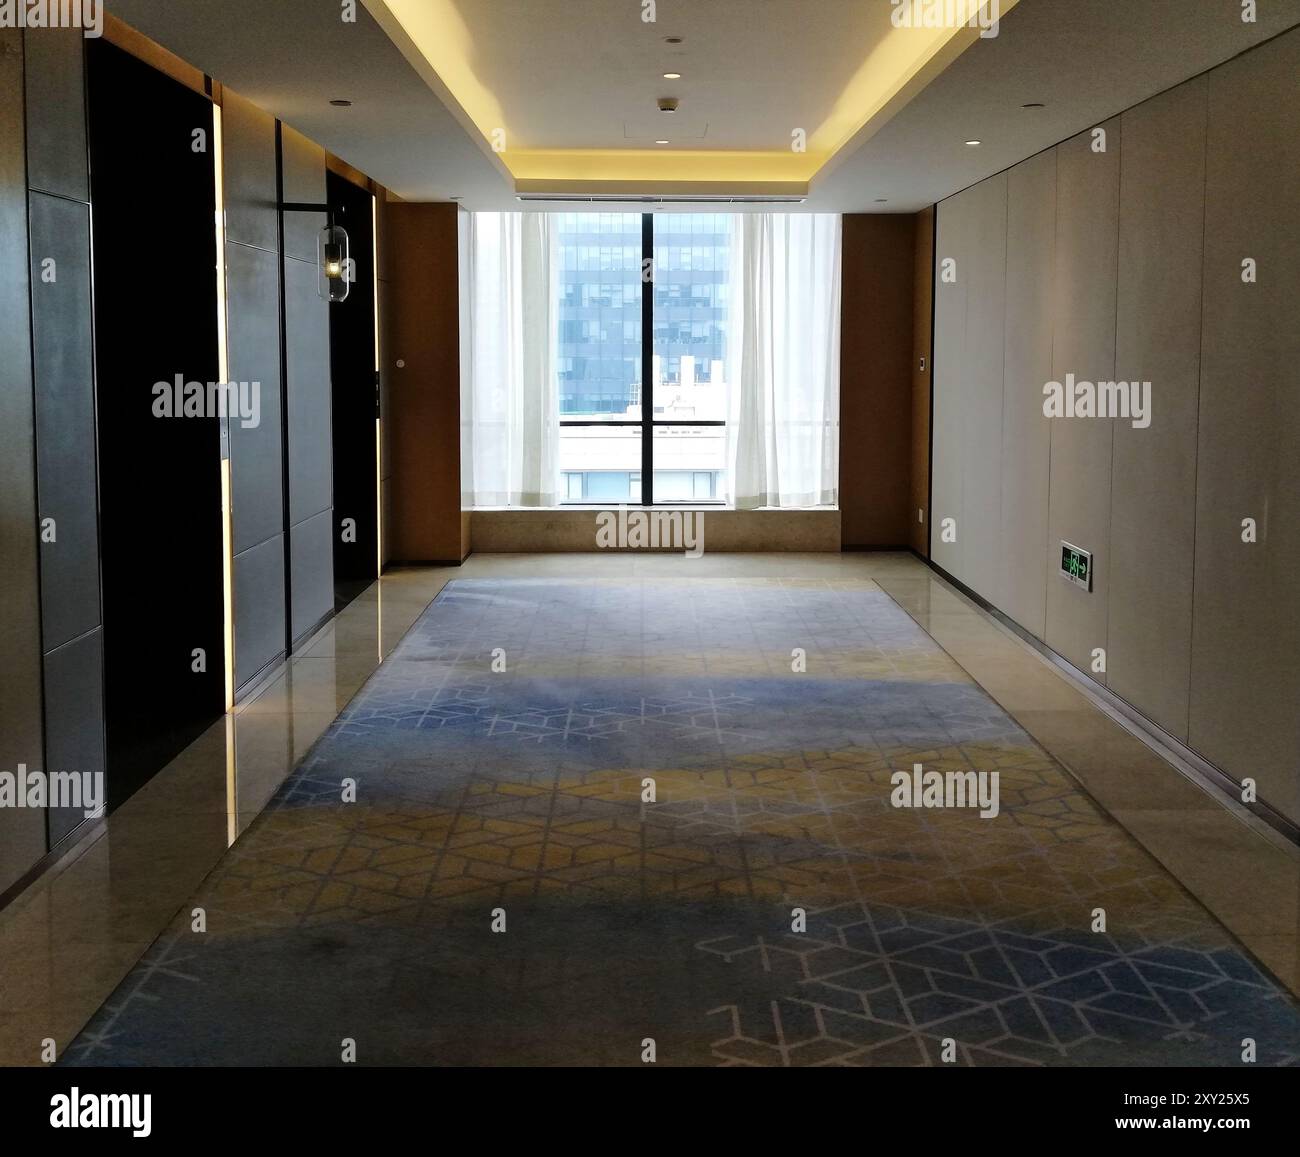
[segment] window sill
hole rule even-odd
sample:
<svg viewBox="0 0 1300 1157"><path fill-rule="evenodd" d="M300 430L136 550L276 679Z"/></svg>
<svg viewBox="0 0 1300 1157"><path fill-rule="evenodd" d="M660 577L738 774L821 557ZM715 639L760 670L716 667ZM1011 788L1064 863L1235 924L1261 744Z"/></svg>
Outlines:
<svg viewBox="0 0 1300 1157"><path fill-rule="evenodd" d="M839 506L777 507L738 508L721 503L684 502L680 503L656 503L648 507L630 503L622 504L629 512L639 510L717 513L757 514L836 513L840 510ZM520 515L617 511L620 504L579 504L575 503L541 507L533 506L477 506L464 508L464 513L516 514Z"/></svg>

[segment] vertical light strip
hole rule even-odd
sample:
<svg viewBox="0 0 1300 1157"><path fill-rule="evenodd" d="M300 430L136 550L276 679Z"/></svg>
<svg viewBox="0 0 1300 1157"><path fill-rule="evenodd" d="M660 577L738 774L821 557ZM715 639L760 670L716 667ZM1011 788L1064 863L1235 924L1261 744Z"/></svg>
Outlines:
<svg viewBox="0 0 1300 1157"><path fill-rule="evenodd" d="M372 250L374 333L374 357L376 404L375 435L376 483L377 649L378 661L383 662L382 595L383 547L383 511L382 412L379 405L381 362L380 339L380 301L378 251L378 220L377 215L378 193L372 196Z"/></svg>
<svg viewBox="0 0 1300 1157"><path fill-rule="evenodd" d="M377 403L375 427L376 433L376 459L377 531L376 535L377 547L377 577L382 574L383 564L382 446L381 435L382 413L378 405L378 395L381 366L380 337L380 306L379 289L377 195L372 198L372 246L375 388L377 392Z"/></svg>
<svg viewBox="0 0 1300 1157"><path fill-rule="evenodd" d="M234 845L239 833L238 820L238 792L236 730L236 716L228 711L225 718L226 774L228 827L227 832L228 846Z"/></svg>
<svg viewBox="0 0 1300 1157"><path fill-rule="evenodd" d="M221 472L224 665L224 692L226 713L232 712L234 703L233 557L231 481L228 437L223 436L220 468ZM227 383L229 376L225 246L222 115L221 107L213 103L213 133L218 353L218 375L220 383ZM223 435L228 432L228 427L223 427Z"/></svg>

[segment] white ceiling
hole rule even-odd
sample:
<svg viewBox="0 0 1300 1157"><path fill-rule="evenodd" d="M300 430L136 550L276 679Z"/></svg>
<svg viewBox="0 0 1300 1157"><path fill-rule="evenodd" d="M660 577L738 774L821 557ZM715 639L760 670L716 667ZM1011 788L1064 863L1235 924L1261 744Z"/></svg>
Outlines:
<svg viewBox="0 0 1300 1157"><path fill-rule="evenodd" d="M789 150L791 129L805 125L809 133L824 120L875 42L891 30L889 0L658 0L655 23L642 22L640 0L452 0L473 48L472 70L481 84L494 95L511 129L511 149L570 149L650 147L662 136L685 148L744 150ZM659 97L678 97L680 111L665 116L655 106ZM681 80L663 80L663 72L680 72ZM680 46L665 43L669 35L682 39ZM644 131L624 133L624 125Z"/></svg>
<svg viewBox="0 0 1300 1157"><path fill-rule="evenodd" d="M815 180L805 209L828 211L915 211L1300 23L1300 0L1260 0L1257 23L1243 24L1239 0L1022 0L1002 21L998 37L979 40L851 155L839 154ZM483 65L506 109L518 104L529 142L567 147L617 147L647 126L638 110L652 94L681 96L683 123L704 147L767 148L769 136L784 140L806 106L814 116L851 60L861 61L858 0L801 0L804 24L784 23L792 6L781 3L782 21L763 21L764 0L659 0L657 32L670 36L674 7L686 40L674 62L659 64L667 45L625 47L599 34L598 10L640 8L630 0L459 0L498 40ZM334 0L109 0L113 13L411 201L461 198L471 209L519 208L506 174L439 100L359 3L356 24L344 24ZM575 45L575 29L555 15L566 11L590 17L589 31ZM684 73L681 83L644 78L648 68ZM349 110L328 105L333 97L353 100ZM1047 106L1031 112L1020 107L1033 100Z"/></svg>
<svg viewBox="0 0 1300 1157"><path fill-rule="evenodd" d="M1212 67L1300 23L1300 0L1272 0L1258 5L1258 23L1242 24L1240 0L1022 0L1003 20L998 38L979 40L858 151L816 179L807 208L842 211L913 211L935 202ZM1021 105L1041 101L1046 108L1025 111ZM966 139L981 139L979 148L966 147Z"/></svg>

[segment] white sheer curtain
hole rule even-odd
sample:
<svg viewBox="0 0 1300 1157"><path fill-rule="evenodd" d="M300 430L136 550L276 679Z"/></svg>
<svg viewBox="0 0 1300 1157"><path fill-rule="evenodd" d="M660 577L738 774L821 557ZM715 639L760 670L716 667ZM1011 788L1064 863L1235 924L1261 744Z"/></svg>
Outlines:
<svg viewBox="0 0 1300 1157"><path fill-rule="evenodd" d="M737 508L834 505L838 498L840 251L840 218L837 214L741 213L732 254L727 369L729 383L728 452L730 497Z"/></svg>
<svg viewBox="0 0 1300 1157"><path fill-rule="evenodd" d="M559 426L556 356L558 329L556 322L555 237L548 214L530 213L475 213L470 216L466 278L469 306L467 341L470 353L462 373L462 493L465 506L550 506L558 503L558 460Z"/></svg>

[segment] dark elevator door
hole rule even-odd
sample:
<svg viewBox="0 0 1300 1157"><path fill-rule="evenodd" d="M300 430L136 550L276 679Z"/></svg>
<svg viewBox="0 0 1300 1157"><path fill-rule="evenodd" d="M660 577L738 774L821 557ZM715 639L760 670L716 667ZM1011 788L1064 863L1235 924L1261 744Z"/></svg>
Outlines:
<svg viewBox="0 0 1300 1157"><path fill-rule="evenodd" d="M375 357L375 276L373 249L373 195L334 172L327 173L327 192L331 204L342 211L336 220L347 229L355 279L345 301L330 306L330 341L333 417L335 610L341 610L377 578L378 566L376 430L377 400Z"/></svg>
<svg viewBox="0 0 1300 1157"><path fill-rule="evenodd" d="M108 803L117 807L224 712L224 656L220 425L217 417L156 415L154 383L214 383L218 380L215 197L212 106L208 99L100 39L87 44L97 386Z"/></svg>

